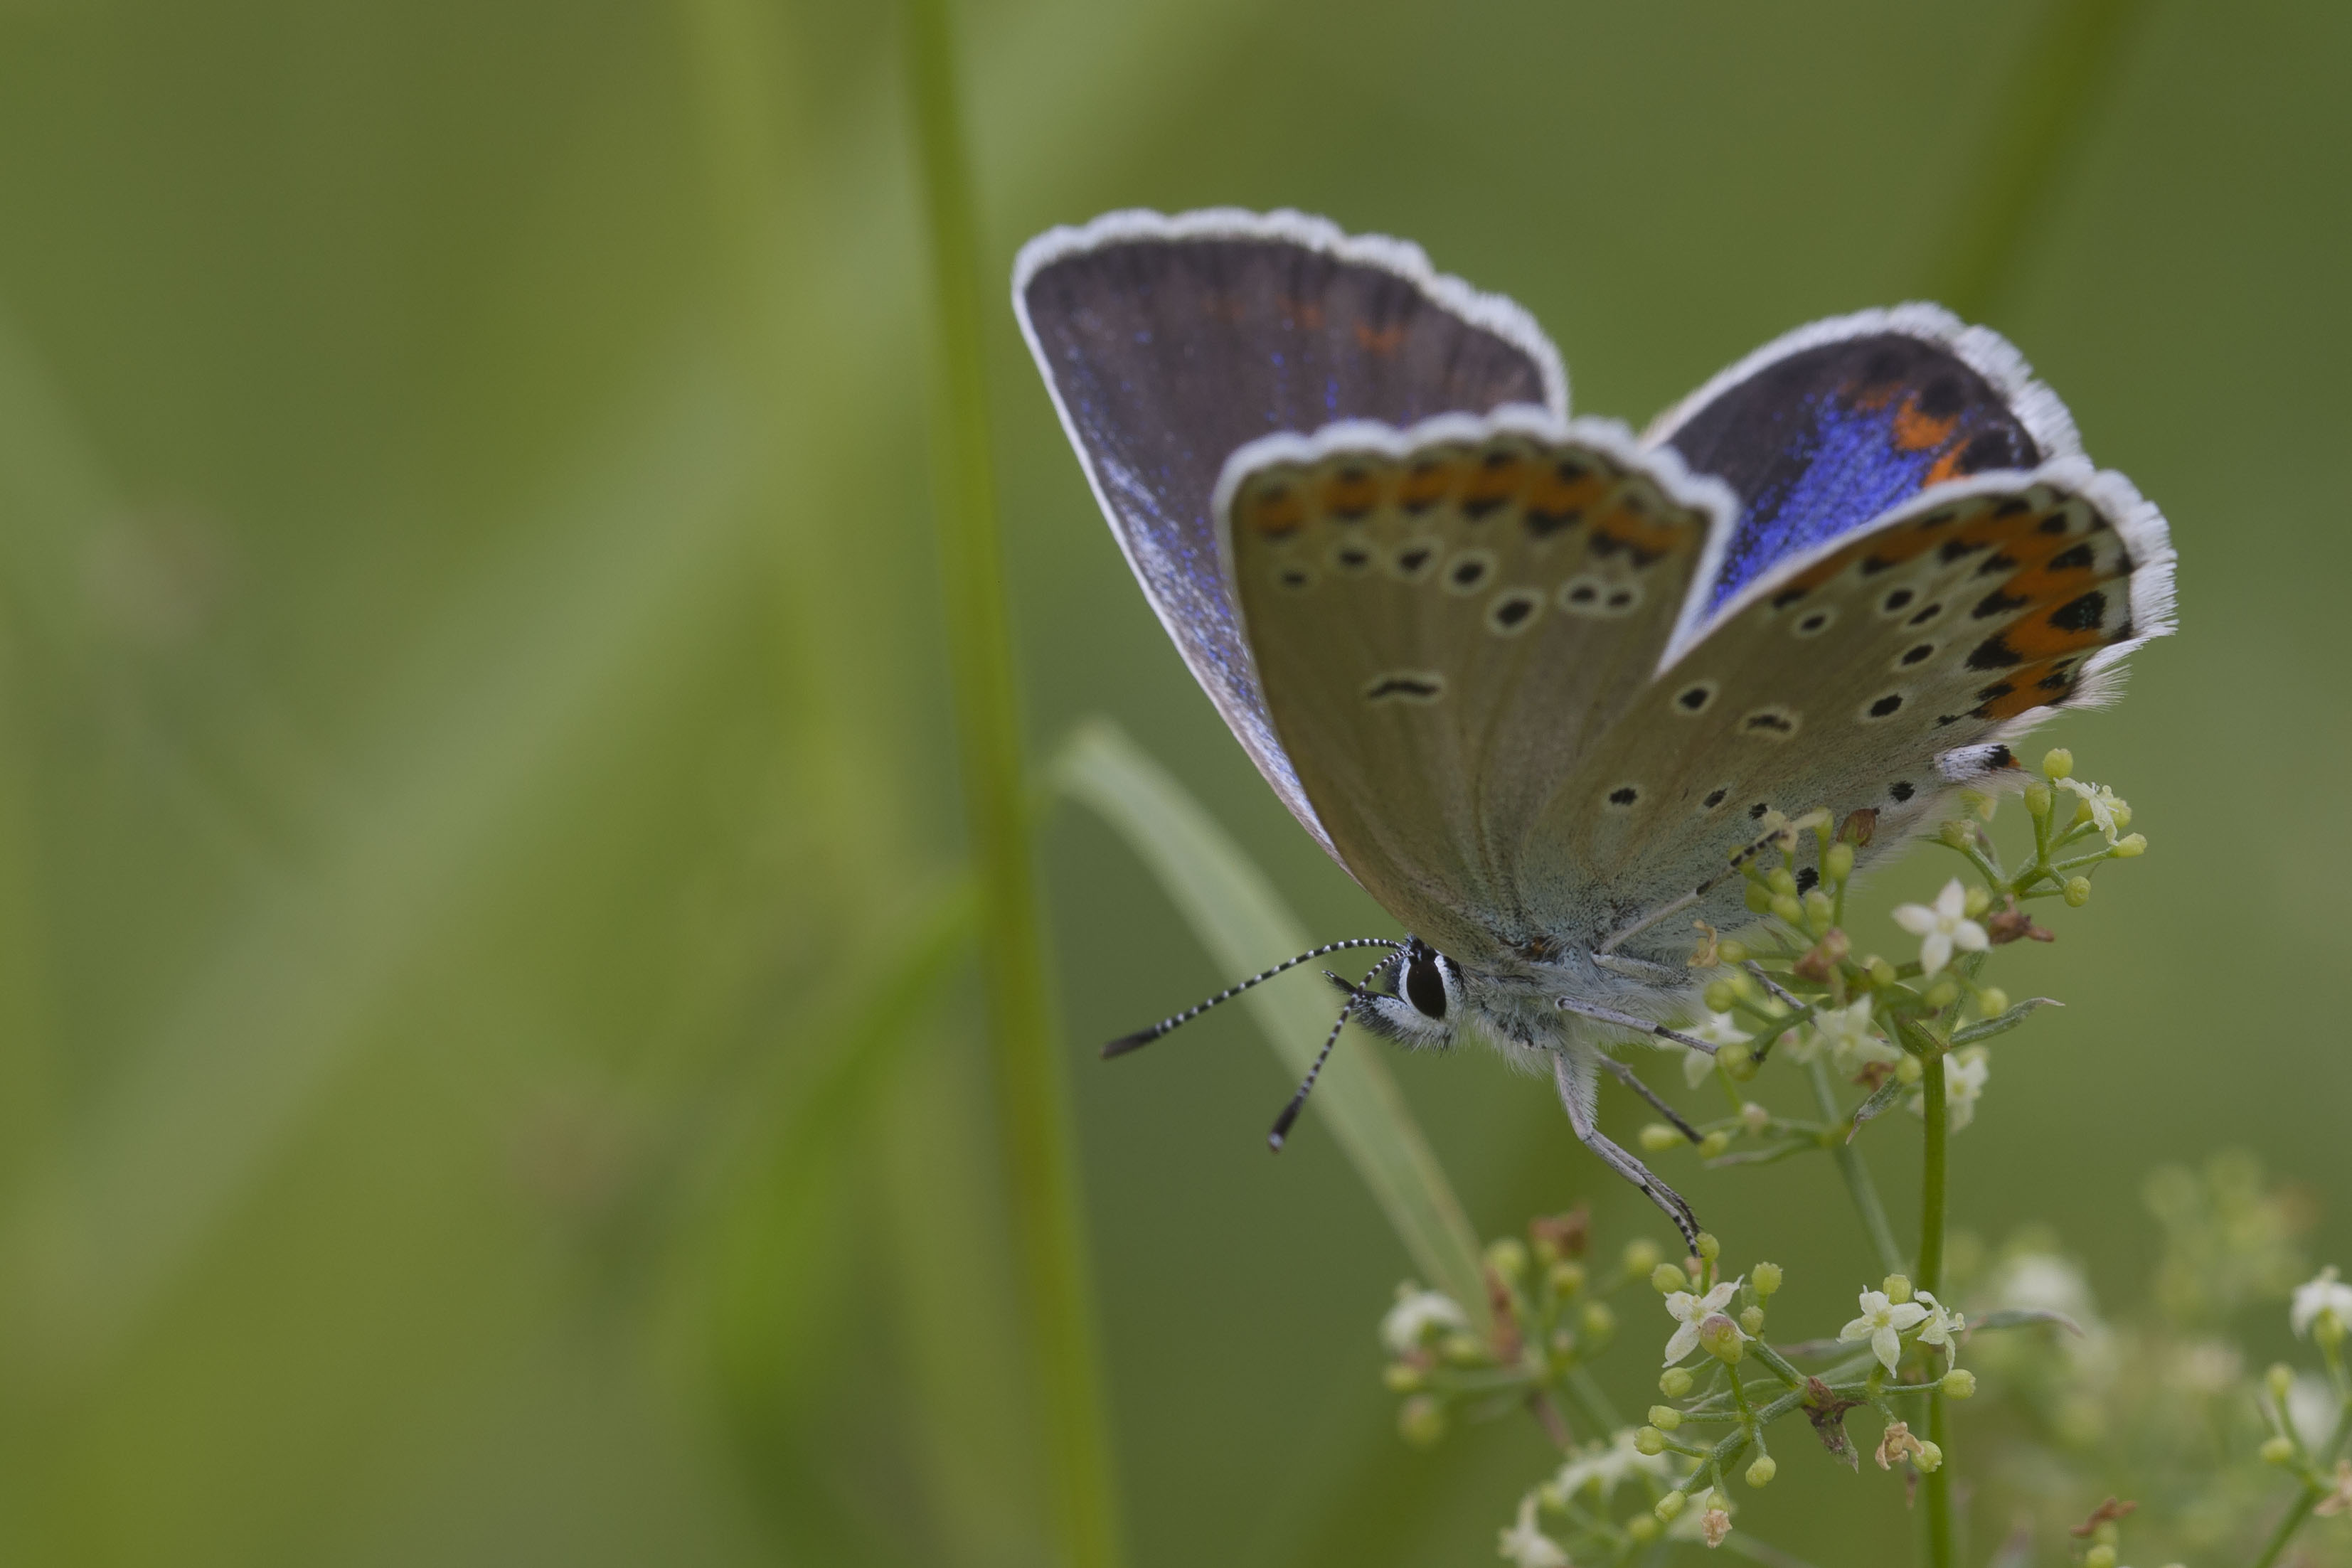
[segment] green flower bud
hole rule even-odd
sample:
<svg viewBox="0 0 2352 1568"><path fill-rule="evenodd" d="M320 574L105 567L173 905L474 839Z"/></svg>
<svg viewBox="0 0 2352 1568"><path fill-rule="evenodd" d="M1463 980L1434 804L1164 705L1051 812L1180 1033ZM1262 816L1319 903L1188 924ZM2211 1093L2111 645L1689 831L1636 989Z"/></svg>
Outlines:
<svg viewBox="0 0 2352 1568"><path fill-rule="evenodd" d="M1718 957L1726 965L1738 965L1746 961L1748 956L1748 952L1744 944L1736 940L1726 939L1717 944Z"/></svg>
<svg viewBox="0 0 2352 1568"><path fill-rule="evenodd" d="M2088 876L2078 874L2070 878L2064 885L2063 893L2063 901L2070 907L2083 907L2091 898L2092 885Z"/></svg>
<svg viewBox="0 0 2352 1568"><path fill-rule="evenodd" d="M2118 1547L2120 1541L2120 1528L2114 1520L2102 1520L2095 1526L2093 1537L2095 1542L2111 1547Z"/></svg>
<svg viewBox="0 0 2352 1568"><path fill-rule="evenodd" d="M1746 1470L1745 1479L1751 1488L1761 1489L1769 1483L1777 1473L1777 1464L1768 1454L1758 1458Z"/></svg>
<svg viewBox="0 0 2352 1568"><path fill-rule="evenodd" d="M2004 990L1997 987L1987 986L1979 988L1977 994L1977 1003L1985 1018L1998 1017L2008 1009L2009 1000Z"/></svg>
<svg viewBox="0 0 2352 1568"><path fill-rule="evenodd" d="M1625 1247L1622 1256L1623 1268L1630 1276L1645 1276L1661 1261L1661 1253L1655 1243L1645 1239L1637 1239Z"/></svg>
<svg viewBox="0 0 2352 1568"><path fill-rule="evenodd" d="M1637 1544L1647 1544L1656 1540L1661 1532L1661 1527L1658 1521L1651 1513L1642 1513L1628 1519L1622 1527L1629 1539Z"/></svg>
<svg viewBox="0 0 2352 1568"><path fill-rule="evenodd" d="M1736 1082L1744 1082L1753 1080L1760 1070L1760 1062L1746 1046L1723 1047L1718 1052L1717 1060L1727 1076Z"/></svg>
<svg viewBox="0 0 2352 1568"><path fill-rule="evenodd" d="M1891 1302L1900 1304L1911 1301L1914 1296L1914 1288L1909 1277L1897 1273L1886 1276L1882 1284L1882 1290Z"/></svg>
<svg viewBox="0 0 2352 1568"><path fill-rule="evenodd" d="M1653 1513L1661 1523L1670 1523L1682 1513L1688 1501L1686 1494L1678 1489L1668 1492L1654 1506Z"/></svg>
<svg viewBox="0 0 2352 1568"><path fill-rule="evenodd" d="M1947 973L1938 977L1923 994L1923 1002L1931 1009L1940 1009L1948 1007L1958 998L1959 991L1958 982Z"/></svg>
<svg viewBox="0 0 2352 1568"><path fill-rule="evenodd" d="M1958 797L1962 807L1982 821L1988 823L1993 821L1998 808L1999 800L1996 795L1972 789L1962 789Z"/></svg>
<svg viewBox="0 0 2352 1568"><path fill-rule="evenodd" d="M2115 858L2136 858L2146 853L2147 841L2144 834L2134 832L2118 841L2109 852Z"/></svg>
<svg viewBox="0 0 2352 1568"><path fill-rule="evenodd" d="M1919 1082L1925 1075L1925 1068L1918 1059L1906 1054L1895 1064L1895 1075L1898 1081L1907 1085L1914 1085Z"/></svg>
<svg viewBox="0 0 2352 1568"><path fill-rule="evenodd" d="M1425 1381L1424 1373L1406 1362L1388 1364L1383 1373L1383 1382L1391 1391L1401 1394L1412 1393L1423 1386Z"/></svg>
<svg viewBox="0 0 2352 1568"><path fill-rule="evenodd" d="M1665 1451L1666 1442L1664 1433L1655 1426L1644 1426L1636 1432L1633 1444L1637 1452L1645 1456L1654 1457Z"/></svg>
<svg viewBox="0 0 2352 1568"><path fill-rule="evenodd" d="M2084 1568L2116 1568L2117 1554L2114 1545L2105 1542L2097 1542L2088 1548L2083 1560Z"/></svg>
<svg viewBox="0 0 2352 1568"><path fill-rule="evenodd" d="M1676 1366L1664 1369L1659 1379L1659 1390L1668 1397L1679 1399L1686 1396L1696 1384L1694 1375L1685 1367Z"/></svg>
<svg viewBox="0 0 2352 1568"><path fill-rule="evenodd" d="M1765 1310L1759 1305L1751 1304L1741 1311L1739 1321L1744 1331L1752 1337L1761 1334L1766 1320Z"/></svg>
<svg viewBox="0 0 2352 1568"><path fill-rule="evenodd" d="M1710 1233L1703 1231L1697 1236L1695 1248L1696 1255L1705 1261L1713 1262L1720 1255L1720 1242Z"/></svg>
<svg viewBox="0 0 2352 1568"><path fill-rule="evenodd" d="M2260 1448L2259 1454L2263 1460L2273 1465L2284 1466L2292 1462L2294 1457L2294 1446L2289 1438L2282 1435L2270 1437Z"/></svg>
<svg viewBox="0 0 2352 1568"><path fill-rule="evenodd" d="M1615 1326L1614 1313L1605 1303L1597 1301L1587 1304L1581 1314L1581 1323L1586 1333L1595 1338L1604 1337L1612 1333Z"/></svg>
<svg viewBox="0 0 2352 1568"><path fill-rule="evenodd" d="M2053 803L2053 791L2047 783L2037 780L2028 785L2022 792L2023 802L2031 814L2037 819L2045 818L2050 812Z"/></svg>
<svg viewBox="0 0 2352 1568"><path fill-rule="evenodd" d="M1644 1150L1655 1154L1667 1152L1683 1141L1682 1134L1675 1128L1665 1124L1654 1122L1646 1124L1639 1131L1638 1141Z"/></svg>
<svg viewBox="0 0 2352 1568"><path fill-rule="evenodd" d="M1874 987L1881 988L1895 985L1899 978L1892 962L1881 956L1874 956L1864 961L1864 967L1869 975Z"/></svg>
<svg viewBox="0 0 2352 1568"><path fill-rule="evenodd" d="M1411 1446L1425 1448L1432 1447L1444 1437L1447 1425L1446 1414L1443 1403L1433 1396L1422 1393L1405 1400L1399 1409L1398 1427L1401 1437Z"/></svg>
<svg viewBox="0 0 2352 1568"><path fill-rule="evenodd" d="M1922 1473L1930 1473L1940 1468L1943 1458L1943 1455L1939 1446L1931 1440L1920 1443L1918 1451L1914 1457L1914 1464ZM2113 1568L2111 1560L2106 1568Z"/></svg>
<svg viewBox="0 0 2352 1568"><path fill-rule="evenodd" d="M1771 894L1767 886L1760 881L1748 881L1745 886L1743 895L1745 904L1750 913L1760 915L1768 912L1770 907Z"/></svg>
<svg viewBox="0 0 2352 1568"><path fill-rule="evenodd" d="M1834 912L1834 903L1827 893L1817 887L1803 894L1801 904L1810 925L1816 930L1825 930L1832 922Z"/></svg>
<svg viewBox="0 0 2352 1568"><path fill-rule="evenodd" d="M1794 897L1798 891L1793 872L1783 866L1775 868L1769 873L1765 880L1770 892L1777 896Z"/></svg>
<svg viewBox="0 0 2352 1568"><path fill-rule="evenodd" d="M1969 824L1963 821L1952 820L1943 823L1938 830L1938 837L1946 844L1956 849L1964 849L1969 846L1974 839Z"/></svg>
<svg viewBox="0 0 2352 1568"><path fill-rule="evenodd" d="M1485 1255L1487 1265L1507 1281L1516 1281L1524 1275L1528 1259L1526 1247L1515 1239L1506 1238L1495 1241L1488 1246Z"/></svg>
<svg viewBox="0 0 2352 1568"><path fill-rule="evenodd" d="M1842 883L1850 878L1854 865L1854 850L1852 844L1842 841L1832 845L1822 858L1822 873L1825 880L1833 883Z"/></svg>
<svg viewBox="0 0 2352 1568"><path fill-rule="evenodd" d="M1689 1281L1683 1270L1673 1262L1661 1262L1651 1271L1650 1281L1654 1289L1663 1295L1688 1289Z"/></svg>
<svg viewBox="0 0 2352 1568"><path fill-rule="evenodd" d="M1783 1270L1780 1265L1769 1261L1757 1264L1750 1275L1750 1282L1757 1295L1767 1300L1780 1289L1783 1281Z"/></svg>
<svg viewBox="0 0 2352 1568"><path fill-rule="evenodd" d="M1760 1134L1769 1127L1771 1118L1769 1111L1759 1103L1750 1101L1741 1106L1739 1115L1743 1127L1750 1134Z"/></svg>
<svg viewBox="0 0 2352 1568"><path fill-rule="evenodd" d="M1587 1281L1587 1274L1583 1265L1573 1261L1564 1260L1553 1265L1549 1272L1549 1282L1556 1295L1562 1298L1572 1296L1581 1291Z"/></svg>
<svg viewBox="0 0 2352 1568"><path fill-rule="evenodd" d="M1731 1135L1727 1132L1718 1130L1705 1135L1696 1150L1702 1159L1711 1159L1718 1157L1727 1151L1731 1143Z"/></svg>
<svg viewBox="0 0 2352 1568"><path fill-rule="evenodd" d="M1769 901L1769 908L1771 915L1785 924L1793 926L1801 925L1803 919L1803 907L1799 899L1792 894L1774 894Z"/></svg>
<svg viewBox="0 0 2352 1568"><path fill-rule="evenodd" d="M2282 1401L2285 1399L2292 1386L2293 1379L2292 1370L2285 1364L2282 1363L2273 1364L2267 1371L2265 1377L2267 1386L2273 1399Z"/></svg>
<svg viewBox="0 0 2352 1568"><path fill-rule="evenodd" d="M1708 984L1703 994L1703 1001L1711 1012L1728 1013L1738 1003L1740 994L1738 988L1728 979L1718 979Z"/></svg>
<svg viewBox="0 0 2352 1568"><path fill-rule="evenodd" d="M1977 1381L1973 1373L1964 1368L1955 1368L1945 1375L1940 1383L1942 1393L1955 1399L1971 1398L1976 1391Z"/></svg>
<svg viewBox="0 0 2352 1568"><path fill-rule="evenodd" d="M1728 1316L1715 1312L1702 1321L1699 1335L1700 1347L1727 1364L1737 1364L1744 1355L1744 1343L1738 1327Z"/></svg>
<svg viewBox="0 0 2352 1568"><path fill-rule="evenodd" d="M1964 913L1970 919L1979 918L1990 905L1990 895L1988 890L1979 885L1968 888L1964 894Z"/></svg>
<svg viewBox="0 0 2352 1568"><path fill-rule="evenodd" d="M2337 1312L2331 1308L2320 1312L2311 1325L2312 1335L2315 1343L2324 1348L2335 1348L2344 1342L2347 1333L2347 1325Z"/></svg>
<svg viewBox="0 0 2352 1568"><path fill-rule="evenodd" d="M1682 1412L1670 1406L1657 1405L1649 1408L1648 1416L1650 1426L1663 1431L1670 1432L1677 1429L1683 1419Z"/></svg>
<svg viewBox="0 0 2352 1568"><path fill-rule="evenodd" d="M2074 759L2070 750L2059 747L2047 752L2042 762L2042 771L2051 780L2062 779L2073 776Z"/></svg>
<svg viewBox="0 0 2352 1568"><path fill-rule="evenodd" d="M1488 1359L1486 1347L1475 1335L1466 1333L1454 1333L1445 1336L1439 1345L1440 1354L1449 1362L1458 1365L1475 1365Z"/></svg>

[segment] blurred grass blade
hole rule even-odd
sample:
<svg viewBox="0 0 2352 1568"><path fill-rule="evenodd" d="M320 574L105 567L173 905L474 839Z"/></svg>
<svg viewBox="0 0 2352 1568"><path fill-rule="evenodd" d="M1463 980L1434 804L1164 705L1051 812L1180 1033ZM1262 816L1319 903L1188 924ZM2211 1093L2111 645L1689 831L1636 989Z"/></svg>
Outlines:
<svg viewBox="0 0 2352 1568"><path fill-rule="evenodd" d="M2059 0L2046 9L2023 47L2009 85L1993 112L1990 141L1942 234L1931 265L1931 296L1970 320L1980 318L1997 303L2001 287L2009 281L2031 225L2063 164L2088 130L2146 0Z"/></svg>
<svg viewBox="0 0 2352 1568"><path fill-rule="evenodd" d="M1233 974L1250 973L1314 945L1260 872L1175 780L1109 723L1097 719L1078 727L1058 762L1057 781L1066 791L1100 814L1146 862L1212 956ZM1360 1049L1336 1051L1318 1083L1308 1114L1324 1122L1386 1214L1422 1277L1482 1317L1486 1300L1478 1241L1440 1165L1382 1061ZM1257 988L1246 998L1283 1067L1294 1081L1310 1063L1334 1015L1329 992L1318 985L1277 983Z"/></svg>
<svg viewBox="0 0 2352 1568"><path fill-rule="evenodd" d="M981 311L979 241L962 124L950 0L907 0L902 19L907 75L931 256L940 390L933 423L938 537L965 812L980 894L982 974L1012 1208L1022 1249L1032 1354L1039 1375L1060 1556L1076 1568L1109 1568L1120 1560L1119 1530L1069 1117L1046 977L995 500Z"/></svg>

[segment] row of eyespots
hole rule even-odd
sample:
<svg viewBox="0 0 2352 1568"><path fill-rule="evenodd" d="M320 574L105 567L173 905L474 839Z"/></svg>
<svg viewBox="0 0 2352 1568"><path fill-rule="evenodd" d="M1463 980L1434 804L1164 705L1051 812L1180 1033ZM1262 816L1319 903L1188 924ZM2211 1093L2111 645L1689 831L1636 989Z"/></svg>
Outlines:
<svg viewBox="0 0 2352 1568"><path fill-rule="evenodd" d="M1916 792L1914 785L1907 780L1896 780L1889 786L1888 796L1898 804L1909 801ZM1729 797L1730 786L1719 786L1708 793L1702 800L1702 810L1710 812L1721 807ZM1748 815L1752 820L1761 820L1770 810L1769 802L1759 800L1748 807ZM1632 800L1618 801L1612 793L1612 800L1613 804L1629 805L1633 803ZM1629 785L1616 793L1624 793Z"/></svg>

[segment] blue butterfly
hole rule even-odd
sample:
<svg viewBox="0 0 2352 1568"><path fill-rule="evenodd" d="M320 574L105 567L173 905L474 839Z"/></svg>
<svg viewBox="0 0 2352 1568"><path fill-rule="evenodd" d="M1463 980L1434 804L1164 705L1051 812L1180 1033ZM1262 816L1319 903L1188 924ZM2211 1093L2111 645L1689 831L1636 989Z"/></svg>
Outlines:
<svg viewBox="0 0 2352 1568"><path fill-rule="evenodd" d="M1413 935L1322 947L1106 1049L1133 1050L1252 983L1341 946L1385 948L1339 1019L1414 1046L1448 1046L1466 1030L1554 1076L1578 1137L1695 1236L1689 1206L1595 1124L1597 1074L1608 1071L1665 1108L1607 1048L1632 1036L1710 1049L1664 1021L1691 1015L1706 971L1691 967L1699 923L1746 924L1740 866L1801 812L1871 813L1865 865L1949 814L1952 792L2016 774L2009 743L2055 711L2111 696L2127 653L2170 628L2172 556L2166 522L2122 476L2090 466L2067 412L2000 336L1916 303L1814 323L1759 349L1637 435L1616 422L1570 418L1560 356L1522 308L1433 271L1420 248L1294 213L1119 213L1037 236L1017 260L1013 305L1096 497L1154 611L1241 745L1307 831ZM1272 1134L1277 1149L1315 1079L1311 1071Z"/></svg>

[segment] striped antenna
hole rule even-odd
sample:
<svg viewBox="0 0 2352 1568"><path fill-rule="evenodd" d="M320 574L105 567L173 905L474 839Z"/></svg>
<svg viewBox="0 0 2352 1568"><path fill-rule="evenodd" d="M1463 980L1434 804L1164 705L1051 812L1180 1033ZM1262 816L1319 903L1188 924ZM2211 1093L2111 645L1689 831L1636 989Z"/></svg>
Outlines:
<svg viewBox="0 0 2352 1568"><path fill-rule="evenodd" d="M1275 1123L1268 1138L1270 1151L1279 1154L1356 1004L1358 995L1380 972L1381 966L1376 964L1350 991L1349 998L1334 1023L1299 1088Z"/></svg>
<svg viewBox="0 0 2352 1568"><path fill-rule="evenodd" d="M1238 983L1189 1009L1133 1034L1113 1040L1101 1048L1100 1056L1107 1060L1125 1054L1154 1041L1212 1008L1297 966L1338 951L1375 946L1393 950L1402 947L1402 943L1384 938L1362 938L1334 942L1298 956Z"/></svg>

